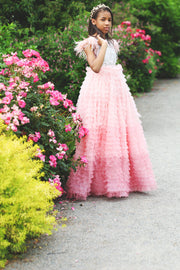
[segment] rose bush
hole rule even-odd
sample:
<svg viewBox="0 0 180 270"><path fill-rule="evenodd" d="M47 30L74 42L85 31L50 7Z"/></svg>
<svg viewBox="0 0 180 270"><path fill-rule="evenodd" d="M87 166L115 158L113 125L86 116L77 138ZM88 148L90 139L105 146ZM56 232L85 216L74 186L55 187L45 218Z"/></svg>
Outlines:
<svg viewBox="0 0 180 270"><path fill-rule="evenodd" d="M77 160L73 159L76 141L80 141L80 139L88 133L87 129L83 127L82 121L80 117L77 113L72 101L68 99L66 95L56 90L53 83L47 82L42 84L41 80L45 78L45 72L49 70L49 65L40 55L37 51L28 49L23 52L24 57L21 58L15 53L3 56L6 68L1 70L0 75L0 115L7 127L15 132L17 136L26 135L28 139L38 144L39 146L36 157L44 162L43 170L44 174L43 180L49 181L51 185L55 185L62 193L61 181L65 185L65 183L71 167L75 169L79 165L86 165L81 157Z"/></svg>
<svg viewBox="0 0 180 270"><path fill-rule="evenodd" d="M68 96L75 104L77 100L80 87L84 79L85 75L85 69L87 65L85 60L76 56L74 51L75 41L81 40L84 38L88 37L87 24L89 17L89 12L85 12L81 15L78 15L74 21L69 23L69 25L62 31L57 30L53 31L48 31L45 33L38 33L28 39L26 37L24 40L24 44L27 48L32 47L36 47L40 51L43 58L49 63L50 69L46 74L49 81L53 81L57 89L58 89L63 93L68 93Z"/></svg>
<svg viewBox="0 0 180 270"><path fill-rule="evenodd" d="M162 54L161 61L164 63L162 67L158 72L156 76L158 77L171 78L175 77L180 73L179 66L179 52L180 54L179 45L180 35L179 26L180 8L179 1L175 0L168 0L164 1L160 0L129 0L127 1L123 1L117 2L113 4L113 12L115 16L114 20L116 25L119 24L119 19L131 21L132 25L136 27L145 29L148 34L152 37L151 46L154 50L160 50Z"/></svg>
<svg viewBox="0 0 180 270"><path fill-rule="evenodd" d="M132 93L135 94L138 92L142 92L149 91L152 87L156 74L158 70L162 64L160 60L161 52L150 48L151 36L146 34L145 30L132 27L130 21L124 21L114 29L114 35L119 42L120 46L120 52L118 56L119 61L122 65L127 79L127 82L130 88Z"/></svg>

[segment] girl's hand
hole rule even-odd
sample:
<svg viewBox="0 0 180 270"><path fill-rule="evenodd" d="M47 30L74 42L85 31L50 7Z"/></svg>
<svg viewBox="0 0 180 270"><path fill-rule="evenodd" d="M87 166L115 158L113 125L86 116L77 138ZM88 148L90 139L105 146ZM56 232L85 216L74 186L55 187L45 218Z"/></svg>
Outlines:
<svg viewBox="0 0 180 270"><path fill-rule="evenodd" d="M98 35L96 36L98 40L98 43L101 47L103 44L107 44L107 40L104 39L99 36L101 35Z"/></svg>

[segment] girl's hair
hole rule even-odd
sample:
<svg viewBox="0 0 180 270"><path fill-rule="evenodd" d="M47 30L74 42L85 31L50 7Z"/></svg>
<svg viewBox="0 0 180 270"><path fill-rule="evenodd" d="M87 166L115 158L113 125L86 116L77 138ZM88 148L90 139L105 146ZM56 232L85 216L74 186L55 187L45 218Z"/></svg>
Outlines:
<svg viewBox="0 0 180 270"><path fill-rule="evenodd" d="M91 19L97 19L99 12L103 11L107 11L111 14L112 24L113 27L113 15L111 10L108 6L102 5L98 5L97 7L93 8L92 12L91 10L91 15L89 21L88 32L90 36L92 36L96 33L100 35L100 37L104 38L103 37L103 35L102 31L99 30L96 26L97 25L93 25ZM112 40L112 36L111 38L112 32L112 28L110 34L108 32L105 36L106 39L108 40Z"/></svg>

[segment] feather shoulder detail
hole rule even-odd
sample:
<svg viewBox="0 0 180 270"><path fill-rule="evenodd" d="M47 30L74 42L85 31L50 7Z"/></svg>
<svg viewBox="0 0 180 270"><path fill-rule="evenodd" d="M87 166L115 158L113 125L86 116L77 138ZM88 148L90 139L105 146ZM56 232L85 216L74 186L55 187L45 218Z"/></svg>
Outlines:
<svg viewBox="0 0 180 270"><path fill-rule="evenodd" d="M119 50L119 46L120 47L118 42L114 39L113 40L113 44L116 52L118 55Z"/></svg>
<svg viewBox="0 0 180 270"><path fill-rule="evenodd" d="M87 38L85 38L85 39L81 41L75 42L76 45L74 49L77 55L79 55L81 57L86 59L86 55L84 51L84 49L88 46L90 46L93 52L94 50L95 54L98 48L98 43L96 38L92 36L91 36Z"/></svg>

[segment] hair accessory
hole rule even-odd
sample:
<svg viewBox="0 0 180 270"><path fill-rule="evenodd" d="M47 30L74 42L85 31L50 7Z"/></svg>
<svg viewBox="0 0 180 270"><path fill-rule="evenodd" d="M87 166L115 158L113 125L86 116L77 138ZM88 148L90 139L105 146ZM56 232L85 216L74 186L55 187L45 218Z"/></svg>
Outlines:
<svg viewBox="0 0 180 270"><path fill-rule="evenodd" d="M99 9L104 8L108 8L109 10L111 9L107 6L103 4L100 4L95 7L93 7L92 11L91 9L90 19L92 19L94 15Z"/></svg>

